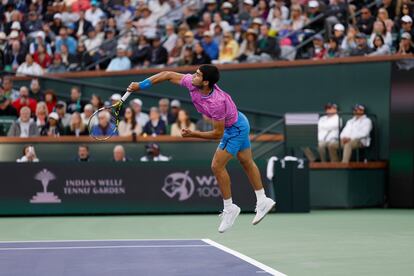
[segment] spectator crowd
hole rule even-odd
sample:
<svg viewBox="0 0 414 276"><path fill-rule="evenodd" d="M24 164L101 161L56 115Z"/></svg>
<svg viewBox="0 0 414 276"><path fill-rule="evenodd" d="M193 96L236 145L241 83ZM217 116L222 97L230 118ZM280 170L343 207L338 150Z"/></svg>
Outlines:
<svg viewBox="0 0 414 276"><path fill-rule="evenodd" d="M121 94L113 94L108 100L103 100L99 95L93 94L88 102L83 99L80 88L72 87L70 91L70 98L66 101L58 98L52 89L43 90L40 85L39 80L35 78L30 82L30 87L22 86L18 91L13 88L13 81L11 77L5 76L2 81L0 89L0 118L16 118L9 128L0 134L15 137L25 137L46 136L53 137L66 135L73 136L88 135L88 122L94 112L105 105L109 106L121 100ZM122 117L116 135L123 136L149 136L168 135L181 137L181 129L186 128L193 130L207 131L213 129L211 120L205 116L194 122L190 118L189 113L181 107L181 102L177 100L171 100L164 98L159 100L159 106L149 107L149 114L143 112L143 103L139 98L134 98L127 104L122 113ZM110 122L106 114L101 112L97 118L92 118L91 126L96 127L98 132L105 128Z"/></svg>
<svg viewBox="0 0 414 276"><path fill-rule="evenodd" d="M163 155L160 148L159 144L155 143L149 143L145 145L145 154L137 159L142 162L167 162L172 160L172 157ZM23 163L38 162L40 161L36 153L34 145L26 145L23 149L21 157L16 160L17 163ZM129 157L123 145L117 145L113 147L112 156L112 162L128 162L138 160ZM95 160L91 154L89 146L85 144L80 144L78 147L77 154L72 160L78 162L91 162Z"/></svg>
<svg viewBox="0 0 414 276"><path fill-rule="evenodd" d="M13 71L20 75L38 75L79 70L100 70L115 71L136 68L193 65L212 63L264 62L273 60L314 59L327 59L346 56L409 54L414 52L413 43L414 39L413 16L414 5L412 0L212 0L59 0L5 0L0 2L0 70Z"/></svg>

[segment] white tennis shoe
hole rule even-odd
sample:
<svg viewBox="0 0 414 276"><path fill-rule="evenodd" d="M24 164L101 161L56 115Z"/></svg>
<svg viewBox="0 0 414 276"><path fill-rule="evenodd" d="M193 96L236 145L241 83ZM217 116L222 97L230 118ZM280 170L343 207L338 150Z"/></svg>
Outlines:
<svg viewBox="0 0 414 276"><path fill-rule="evenodd" d="M220 233L224 233L226 231L230 228L231 228L239 214L240 214L241 209L236 205L234 204L228 208L223 210L224 211L220 214L221 222L219 227L218 230Z"/></svg>
<svg viewBox="0 0 414 276"><path fill-rule="evenodd" d="M256 207L255 212L256 210L256 214L252 222L253 225L255 225L259 223L266 215L269 212L275 207L276 203L270 198L266 198L266 199L257 204Z"/></svg>

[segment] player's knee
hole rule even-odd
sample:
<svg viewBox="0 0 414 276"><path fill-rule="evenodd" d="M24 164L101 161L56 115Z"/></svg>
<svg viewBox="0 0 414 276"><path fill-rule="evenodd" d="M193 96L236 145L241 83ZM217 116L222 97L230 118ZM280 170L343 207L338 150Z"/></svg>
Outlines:
<svg viewBox="0 0 414 276"><path fill-rule="evenodd" d="M211 170L212 170L214 174L218 173L219 171L223 169L223 165L222 167L218 162L212 162L211 166Z"/></svg>
<svg viewBox="0 0 414 276"><path fill-rule="evenodd" d="M239 161L242 167L244 168L248 168L252 166L253 166L253 161L250 159L239 159Z"/></svg>

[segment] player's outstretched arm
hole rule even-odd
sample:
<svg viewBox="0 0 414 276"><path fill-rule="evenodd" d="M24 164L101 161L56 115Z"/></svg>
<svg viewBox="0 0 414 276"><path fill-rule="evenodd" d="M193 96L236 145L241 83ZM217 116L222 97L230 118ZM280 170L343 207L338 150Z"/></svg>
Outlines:
<svg viewBox="0 0 414 276"><path fill-rule="evenodd" d="M174 84L180 84L182 79L185 75L176 72L170 71L163 71L150 77L140 82L132 82L127 89L128 92L132 92L142 90L148 89L152 86L159 83L166 81L169 81Z"/></svg>
<svg viewBox="0 0 414 276"><path fill-rule="evenodd" d="M192 131L188 129L183 129L182 128L181 133L183 137L190 137L208 139L214 140L221 139L224 133L225 126L225 122L224 120L220 121L214 121L213 119L213 130L211 131L204 132L196 131Z"/></svg>

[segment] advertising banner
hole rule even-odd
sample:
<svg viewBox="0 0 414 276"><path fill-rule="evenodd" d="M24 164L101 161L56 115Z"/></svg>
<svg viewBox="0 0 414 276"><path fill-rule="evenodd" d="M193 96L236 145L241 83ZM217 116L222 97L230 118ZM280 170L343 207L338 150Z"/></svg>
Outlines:
<svg viewBox="0 0 414 276"><path fill-rule="evenodd" d="M217 182L207 162L141 163L47 163L43 162L30 164L2 163L0 167L1 180L0 189L0 215L78 214L143 213L185 213L218 212L222 209L222 200ZM254 211L255 205L255 195L242 168L237 163L228 167L232 182L233 200L245 211Z"/></svg>

